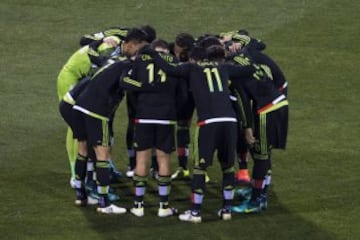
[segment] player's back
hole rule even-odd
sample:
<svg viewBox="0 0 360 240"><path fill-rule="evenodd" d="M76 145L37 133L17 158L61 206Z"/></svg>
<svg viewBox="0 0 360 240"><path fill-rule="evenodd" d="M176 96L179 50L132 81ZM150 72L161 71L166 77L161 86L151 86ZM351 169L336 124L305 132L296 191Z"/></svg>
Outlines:
<svg viewBox="0 0 360 240"><path fill-rule="evenodd" d="M126 68L130 67L130 65L126 58L120 58L116 61L108 64L98 70L91 79L85 90L80 94L75 104L93 112L101 114L103 116L110 116L121 100L123 96L123 93L119 86L119 80L122 73Z"/></svg>
<svg viewBox="0 0 360 240"><path fill-rule="evenodd" d="M166 91L154 91L140 92L137 97L136 117L139 118L166 119L175 120L176 118L175 93L178 79L169 76L164 73L158 66L154 64L153 59L148 54L142 54L135 60L133 77L144 84L166 83L167 85ZM162 58L169 63L176 63L174 56L167 54L161 54Z"/></svg>
<svg viewBox="0 0 360 240"><path fill-rule="evenodd" d="M198 121L202 121L208 119L214 118L229 117L235 117L235 114L232 108L229 96L228 81L229 78L226 69L216 62L202 61L193 65L190 74L190 88L193 95L198 116Z"/></svg>

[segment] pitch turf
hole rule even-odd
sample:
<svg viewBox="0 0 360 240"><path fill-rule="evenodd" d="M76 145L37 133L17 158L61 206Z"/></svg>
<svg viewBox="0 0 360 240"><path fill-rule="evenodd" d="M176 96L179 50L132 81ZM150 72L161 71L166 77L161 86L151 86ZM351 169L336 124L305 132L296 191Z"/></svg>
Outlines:
<svg viewBox="0 0 360 240"><path fill-rule="evenodd" d="M0 5L0 50L1 54L0 91L0 239L232 239L358 239L360 234L359 193L360 99L358 95L360 85L358 77L360 28L358 17L359 2L348 0L288 1L282 0L264 1L199 1L89 1L1 0ZM139 219L129 214L121 216L99 216L94 209L80 209L73 206L74 193L69 189L68 165L64 145L66 127L58 113L56 90L56 76L68 57L79 47L78 43L80 35L112 26L132 26L141 24L150 24L156 27L159 36L171 40L179 31L187 31L195 34L245 28L268 44L266 52L279 62L289 81L290 127L287 152L274 152L274 174L268 211L260 215L241 216L236 214L231 222L217 221L216 211L220 205L220 178L217 164L210 169L211 183L205 198L204 223L197 225L182 223L174 218L160 219L156 216L157 202L155 181L151 181L145 200L147 204L145 217ZM116 117L116 148L114 152L116 164L124 171L127 163L124 137L126 121L124 105L122 103ZM174 182L171 203L183 211L189 206L189 185L183 182ZM130 190L131 182L125 179L116 188L121 197L120 205L130 207L132 201Z"/></svg>

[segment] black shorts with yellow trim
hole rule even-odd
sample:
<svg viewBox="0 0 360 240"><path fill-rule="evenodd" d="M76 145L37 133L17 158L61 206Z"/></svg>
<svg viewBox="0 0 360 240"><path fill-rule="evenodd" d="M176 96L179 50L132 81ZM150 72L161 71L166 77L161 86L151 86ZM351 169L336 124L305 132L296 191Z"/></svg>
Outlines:
<svg viewBox="0 0 360 240"><path fill-rule="evenodd" d="M70 104L62 100L59 105L59 110L61 115L65 121L71 129L73 133L73 138L82 141L86 140L86 130L84 122L84 118L82 113L78 111L73 109L73 105Z"/></svg>
<svg viewBox="0 0 360 240"><path fill-rule="evenodd" d="M217 157L220 163L222 168L226 169L234 166L237 137L237 122L218 122L216 123L206 124L195 129L194 146L194 155L195 159L194 166L204 169L212 165L213 161L213 156L216 149L217 151Z"/></svg>
<svg viewBox="0 0 360 240"><path fill-rule="evenodd" d="M101 146L110 147L111 145L111 137L112 139L109 120L103 119L98 118L83 114L84 115L88 144L91 146Z"/></svg>
<svg viewBox="0 0 360 240"><path fill-rule="evenodd" d="M261 158L261 154L265 159L267 154L269 154L272 148L281 149L285 149L287 140L288 124L288 104L273 111L261 113L255 115L255 124L254 135L257 140L252 149L253 152L259 156L254 158Z"/></svg>

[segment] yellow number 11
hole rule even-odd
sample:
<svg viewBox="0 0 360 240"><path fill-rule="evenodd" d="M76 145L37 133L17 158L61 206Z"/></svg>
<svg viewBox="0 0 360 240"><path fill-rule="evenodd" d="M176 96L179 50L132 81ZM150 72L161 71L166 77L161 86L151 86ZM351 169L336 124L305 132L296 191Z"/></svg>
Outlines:
<svg viewBox="0 0 360 240"><path fill-rule="evenodd" d="M215 79L217 83L218 89L218 91L222 92L223 90L223 88L219 72L218 73L218 68L206 68L205 67L204 72L206 75L207 80L210 92L214 92L213 77L214 74L215 78Z"/></svg>

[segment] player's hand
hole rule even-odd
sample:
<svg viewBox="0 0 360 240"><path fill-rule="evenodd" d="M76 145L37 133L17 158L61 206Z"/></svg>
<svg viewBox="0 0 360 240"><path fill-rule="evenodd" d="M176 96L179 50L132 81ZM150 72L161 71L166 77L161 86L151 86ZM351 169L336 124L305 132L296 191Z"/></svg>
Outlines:
<svg viewBox="0 0 360 240"><path fill-rule="evenodd" d="M231 53L235 53L239 51L242 47L242 44L237 42L233 43L229 48L229 49Z"/></svg>
<svg viewBox="0 0 360 240"><path fill-rule="evenodd" d="M254 144L256 139L255 138L253 134L253 132L252 128L246 128L245 131L245 137L246 141L249 145L253 145Z"/></svg>
<svg viewBox="0 0 360 240"><path fill-rule="evenodd" d="M110 36L105 38L104 37L103 42L110 45L115 48L116 47L118 46L118 42L113 38L115 37Z"/></svg>

